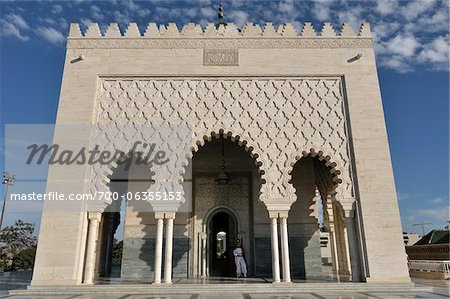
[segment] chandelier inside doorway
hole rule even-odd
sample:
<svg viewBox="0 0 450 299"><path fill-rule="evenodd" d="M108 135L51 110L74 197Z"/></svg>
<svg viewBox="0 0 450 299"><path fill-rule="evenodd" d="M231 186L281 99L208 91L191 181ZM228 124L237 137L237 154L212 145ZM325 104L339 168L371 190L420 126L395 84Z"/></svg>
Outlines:
<svg viewBox="0 0 450 299"><path fill-rule="evenodd" d="M220 134L221 142L222 161L221 162L221 170L216 180L215 180L217 184L222 185L226 185L229 183L230 179L226 172L225 171L226 166L225 165L225 149L224 151L225 143L225 139L223 134Z"/></svg>

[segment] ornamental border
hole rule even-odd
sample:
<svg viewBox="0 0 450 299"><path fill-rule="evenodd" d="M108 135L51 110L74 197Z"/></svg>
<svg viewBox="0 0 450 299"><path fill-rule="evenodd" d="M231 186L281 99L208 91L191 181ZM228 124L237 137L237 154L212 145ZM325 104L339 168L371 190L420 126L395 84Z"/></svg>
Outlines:
<svg viewBox="0 0 450 299"><path fill-rule="evenodd" d="M373 48L373 38L367 38L304 38L256 38L252 39L206 38L191 39L177 38L170 39L165 38L87 38L68 38L67 49L202 49L206 48L223 49L235 48L246 49L265 49L269 48L280 49L287 48L285 49L302 48L309 49L332 48Z"/></svg>

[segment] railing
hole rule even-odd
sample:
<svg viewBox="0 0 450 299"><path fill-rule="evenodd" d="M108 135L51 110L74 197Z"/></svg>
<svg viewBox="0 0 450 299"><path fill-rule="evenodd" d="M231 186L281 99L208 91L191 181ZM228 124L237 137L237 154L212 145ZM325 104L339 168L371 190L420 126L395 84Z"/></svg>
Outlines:
<svg viewBox="0 0 450 299"><path fill-rule="evenodd" d="M439 260L443 261L450 260L450 244L429 244L427 245L420 245L406 246L406 252L408 255L409 260Z"/></svg>
<svg viewBox="0 0 450 299"><path fill-rule="evenodd" d="M421 260L413 260L408 262L408 266L410 271L429 272L443 273L447 275L450 275L450 261L441 261Z"/></svg>

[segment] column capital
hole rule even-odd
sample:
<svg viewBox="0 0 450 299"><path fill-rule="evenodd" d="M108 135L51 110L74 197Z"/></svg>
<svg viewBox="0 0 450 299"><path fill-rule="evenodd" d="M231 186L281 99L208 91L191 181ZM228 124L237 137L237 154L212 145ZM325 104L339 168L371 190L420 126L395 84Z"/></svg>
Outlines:
<svg viewBox="0 0 450 299"><path fill-rule="evenodd" d="M339 201L342 207L346 218L352 218L354 214L354 209L355 199L346 199Z"/></svg>
<svg viewBox="0 0 450 299"><path fill-rule="evenodd" d="M287 219L288 217L289 210L270 210L268 211L269 215L269 218L283 218Z"/></svg>
<svg viewBox="0 0 450 299"><path fill-rule="evenodd" d="M287 219L288 217L288 215L289 211L279 211L279 216L280 218L284 218Z"/></svg>
<svg viewBox="0 0 450 299"><path fill-rule="evenodd" d="M291 206L293 202L287 199L265 199L264 202L269 213L272 211L276 211L277 213L281 211L289 211Z"/></svg>
<svg viewBox="0 0 450 299"><path fill-rule="evenodd" d="M88 219L91 220L99 221L100 223L102 214L101 212L88 212Z"/></svg>
<svg viewBox="0 0 450 299"><path fill-rule="evenodd" d="M164 215L165 218L168 219L175 219L175 217L176 213L174 212L165 212Z"/></svg>
<svg viewBox="0 0 450 299"><path fill-rule="evenodd" d="M164 219L164 212L155 212L155 219Z"/></svg>
<svg viewBox="0 0 450 299"><path fill-rule="evenodd" d="M268 214L269 212L269 218L278 218L278 211L270 211L269 209Z"/></svg>
<svg viewBox="0 0 450 299"><path fill-rule="evenodd" d="M335 231L335 227L334 223L331 223L330 221L329 225L328 230L329 228L329 233L333 233Z"/></svg>

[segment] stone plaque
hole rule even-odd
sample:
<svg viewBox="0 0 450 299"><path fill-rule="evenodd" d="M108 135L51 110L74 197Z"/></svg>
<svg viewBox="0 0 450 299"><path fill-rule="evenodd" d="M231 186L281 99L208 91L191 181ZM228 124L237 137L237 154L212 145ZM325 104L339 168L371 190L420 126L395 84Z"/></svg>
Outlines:
<svg viewBox="0 0 450 299"><path fill-rule="evenodd" d="M237 49L204 49L204 65L209 66L207 65L214 66L235 66L239 65L239 53Z"/></svg>

